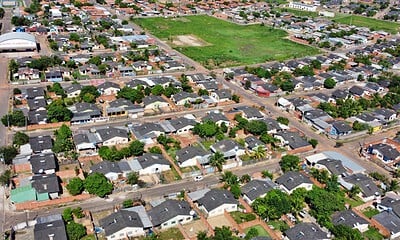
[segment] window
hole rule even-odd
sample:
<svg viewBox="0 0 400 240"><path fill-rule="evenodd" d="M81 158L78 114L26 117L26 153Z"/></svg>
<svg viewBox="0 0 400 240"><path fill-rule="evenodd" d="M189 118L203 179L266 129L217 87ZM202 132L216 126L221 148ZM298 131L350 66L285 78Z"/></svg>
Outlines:
<svg viewBox="0 0 400 240"><path fill-rule="evenodd" d="M168 222L167 222L163 224L163 226L167 226L168 224Z"/></svg>
<svg viewBox="0 0 400 240"><path fill-rule="evenodd" d="M183 222L184 219L179 219L179 222Z"/></svg>
<svg viewBox="0 0 400 240"><path fill-rule="evenodd" d="M176 224L176 221L172 221L171 224Z"/></svg>
<svg viewBox="0 0 400 240"><path fill-rule="evenodd" d="M230 208L235 209L236 206L234 205Z"/></svg>
<svg viewBox="0 0 400 240"><path fill-rule="evenodd" d="M192 217L187 217L186 220L190 220L191 218Z"/></svg>

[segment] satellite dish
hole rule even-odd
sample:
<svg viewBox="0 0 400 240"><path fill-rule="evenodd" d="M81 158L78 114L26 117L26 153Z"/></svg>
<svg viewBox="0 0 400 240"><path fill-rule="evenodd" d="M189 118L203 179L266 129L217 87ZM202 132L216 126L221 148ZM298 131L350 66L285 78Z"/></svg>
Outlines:
<svg viewBox="0 0 400 240"><path fill-rule="evenodd" d="M193 210L191 210L190 212L190 216L191 214L192 216L196 214L197 213Z"/></svg>

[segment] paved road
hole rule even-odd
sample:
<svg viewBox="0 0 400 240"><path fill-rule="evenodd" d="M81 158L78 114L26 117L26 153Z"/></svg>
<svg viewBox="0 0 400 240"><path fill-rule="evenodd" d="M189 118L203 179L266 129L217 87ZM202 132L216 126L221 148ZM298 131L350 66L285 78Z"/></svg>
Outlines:
<svg viewBox="0 0 400 240"><path fill-rule="evenodd" d="M8 67L8 59L4 58L5 57L0 57L0 103L2 107L0 109L0 117L1 117L8 113L8 106L10 94L10 87L8 83L7 71ZM7 138L4 136L7 136L7 129L1 122L0 125L0 146L8 145L7 144Z"/></svg>
<svg viewBox="0 0 400 240"><path fill-rule="evenodd" d="M2 22L2 27L1 32L2 34L7 33L12 31L12 27L13 27L11 23L12 13L12 9L8 8L4 8L5 12L4 16L1 22Z"/></svg>

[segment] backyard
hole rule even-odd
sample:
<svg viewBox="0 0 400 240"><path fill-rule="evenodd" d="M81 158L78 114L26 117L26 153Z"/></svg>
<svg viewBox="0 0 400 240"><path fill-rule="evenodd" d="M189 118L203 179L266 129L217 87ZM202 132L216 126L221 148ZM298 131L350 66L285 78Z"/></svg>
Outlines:
<svg viewBox="0 0 400 240"><path fill-rule="evenodd" d="M381 30L386 31L390 33L394 34L398 32L400 26L398 23L387 21L380 20L361 16L349 15L338 15L338 16L334 18L334 21L339 23L361 27L367 27L374 31Z"/></svg>
<svg viewBox="0 0 400 240"><path fill-rule="evenodd" d="M260 225L257 225L253 226L249 228L245 229L245 231L246 235L251 228L255 228L257 230L258 234L257 236L262 236L269 237L269 235L267 231Z"/></svg>
<svg viewBox="0 0 400 240"><path fill-rule="evenodd" d="M245 26L239 25L207 16L188 16L190 17L168 18L146 18L136 19L133 21L143 28L169 44L174 48L179 51L210 69L230 66L252 64L275 60L283 60L293 58L297 58L317 54L319 51L315 48L302 45L286 39L287 35L286 31L271 28L266 26L258 25Z"/></svg>

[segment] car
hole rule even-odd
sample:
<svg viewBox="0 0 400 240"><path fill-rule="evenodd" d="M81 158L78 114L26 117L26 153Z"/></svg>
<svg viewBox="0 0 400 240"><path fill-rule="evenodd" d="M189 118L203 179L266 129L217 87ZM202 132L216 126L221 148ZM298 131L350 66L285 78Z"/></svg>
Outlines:
<svg viewBox="0 0 400 240"><path fill-rule="evenodd" d="M198 182L199 181L203 180L203 176L199 175L201 176L198 176L194 177L194 181Z"/></svg>
<svg viewBox="0 0 400 240"><path fill-rule="evenodd" d="M308 214L303 210L299 212L299 216L303 218Z"/></svg>

